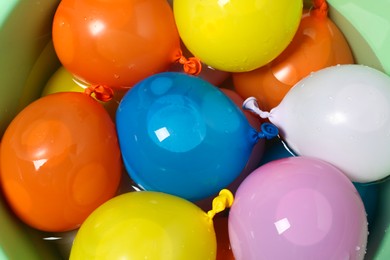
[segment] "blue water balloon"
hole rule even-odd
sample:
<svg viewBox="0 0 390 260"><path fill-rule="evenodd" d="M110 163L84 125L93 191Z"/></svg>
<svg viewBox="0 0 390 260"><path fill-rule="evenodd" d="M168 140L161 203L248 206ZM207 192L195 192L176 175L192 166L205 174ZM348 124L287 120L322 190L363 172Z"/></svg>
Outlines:
<svg viewBox="0 0 390 260"><path fill-rule="evenodd" d="M119 104L116 116L117 131L123 159L126 168L132 180L145 190L160 191L179 196L192 201L203 199L217 193L221 189L229 185L240 173L245 166L255 143L261 138L270 138L277 135L277 130L272 124L266 124L259 133L251 127L241 110L220 90L203 79L178 72L166 72L153 75L141 81L128 91Z"/></svg>

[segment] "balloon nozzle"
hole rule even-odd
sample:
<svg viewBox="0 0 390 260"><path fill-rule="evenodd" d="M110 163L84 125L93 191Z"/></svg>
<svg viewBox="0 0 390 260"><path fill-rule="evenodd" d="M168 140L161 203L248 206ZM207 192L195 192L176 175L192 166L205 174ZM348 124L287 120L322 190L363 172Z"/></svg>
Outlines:
<svg viewBox="0 0 390 260"><path fill-rule="evenodd" d="M212 209L207 212L208 216L212 219L215 215L216 214L226 209L226 208L230 208L232 206L234 199L232 192L227 189L224 189L220 191L218 196L213 199L212 204Z"/></svg>
<svg viewBox="0 0 390 260"><path fill-rule="evenodd" d="M103 102L107 102L111 100L114 96L114 92L113 89L107 86L103 85L90 85L84 90L84 94L86 94L90 96L93 94L94 94L96 99Z"/></svg>
<svg viewBox="0 0 390 260"><path fill-rule="evenodd" d="M262 139L264 139L264 138L268 140L273 138L277 136L278 136L279 132L278 128L274 125L271 123L263 123L261 126L261 131L257 133L257 136Z"/></svg>
<svg viewBox="0 0 390 260"><path fill-rule="evenodd" d="M243 103L242 107L243 109L251 111L251 112L256 114L260 116L260 117L264 119L269 117L271 113L260 110L256 99L255 97L248 97Z"/></svg>
<svg viewBox="0 0 390 260"><path fill-rule="evenodd" d="M183 69L185 73L196 76L200 74L202 70L202 63L199 58L193 57L188 58L188 59L184 56L183 55L181 50L180 50L176 61L182 65L183 65Z"/></svg>

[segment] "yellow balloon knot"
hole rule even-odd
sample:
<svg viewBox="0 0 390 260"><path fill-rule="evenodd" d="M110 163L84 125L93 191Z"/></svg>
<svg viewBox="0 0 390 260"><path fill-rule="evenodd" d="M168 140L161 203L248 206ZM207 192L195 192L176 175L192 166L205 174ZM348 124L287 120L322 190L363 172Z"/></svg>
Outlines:
<svg viewBox="0 0 390 260"><path fill-rule="evenodd" d="M218 196L213 199L212 204L212 209L207 212L207 213L210 218L212 218L218 213L226 209L226 208L230 208L232 206L234 199L233 193L228 190L229 189L224 189L222 190L221 190Z"/></svg>

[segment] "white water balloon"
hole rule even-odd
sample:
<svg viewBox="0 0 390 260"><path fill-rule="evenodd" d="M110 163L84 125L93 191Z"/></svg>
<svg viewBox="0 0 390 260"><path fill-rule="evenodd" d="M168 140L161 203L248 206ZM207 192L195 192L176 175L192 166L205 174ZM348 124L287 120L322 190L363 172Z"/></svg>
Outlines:
<svg viewBox="0 0 390 260"><path fill-rule="evenodd" d="M316 72L298 82L287 94L280 104L269 112L260 111L251 98L246 100L243 106L257 113L263 118L267 118L279 128L281 136L298 155L310 156L322 159L331 163L343 171L354 182L372 182L387 177L390 173L390 77L376 69L361 65L351 65L353 64L329 67Z"/></svg>

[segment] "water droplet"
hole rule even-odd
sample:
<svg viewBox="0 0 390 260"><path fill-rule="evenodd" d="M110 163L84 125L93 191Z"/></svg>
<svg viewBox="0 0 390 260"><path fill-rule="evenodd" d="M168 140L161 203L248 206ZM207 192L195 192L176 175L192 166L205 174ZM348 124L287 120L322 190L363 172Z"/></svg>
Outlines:
<svg viewBox="0 0 390 260"><path fill-rule="evenodd" d="M356 246L355 250L356 248L356 251L358 251L362 248L360 246Z"/></svg>
<svg viewBox="0 0 390 260"><path fill-rule="evenodd" d="M116 74L114 74L114 78L117 79L121 78L120 77L120 75Z"/></svg>

